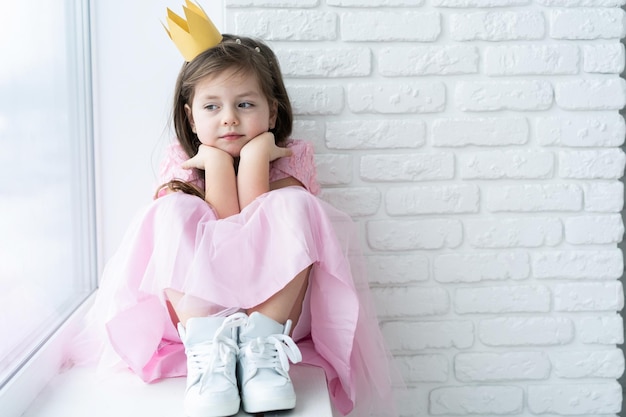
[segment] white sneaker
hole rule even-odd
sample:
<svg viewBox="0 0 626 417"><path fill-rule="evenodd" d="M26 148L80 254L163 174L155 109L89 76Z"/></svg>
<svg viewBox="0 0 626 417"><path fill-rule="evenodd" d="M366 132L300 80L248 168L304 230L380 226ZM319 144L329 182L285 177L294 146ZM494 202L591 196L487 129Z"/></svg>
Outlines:
<svg viewBox="0 0 626 417"><path fill-rule="evenodd" d="M248 317L243 313L237 313L227 317L206 317L189 319L185 327L179 324L178 329L185 348L187 359L187 385L184 403L185 413L190 417L221 417L234 415L239 411L240 401L236 377L236 359L238 350L237 339L237 328L243 324Z"/></svg>
<svg viewBox="0 0 626 417"><path fill-rule="evenodd" d="M239 336L238 373L243 409L248 413L259 413L269 411L293 409L296 404L296 395L288 372L290 359L292 363L298 363L302 359L300 350L288 334L291 326L291 320L283 325L257 312L253 312L249 317L246 324L241 327Z"/></svg>

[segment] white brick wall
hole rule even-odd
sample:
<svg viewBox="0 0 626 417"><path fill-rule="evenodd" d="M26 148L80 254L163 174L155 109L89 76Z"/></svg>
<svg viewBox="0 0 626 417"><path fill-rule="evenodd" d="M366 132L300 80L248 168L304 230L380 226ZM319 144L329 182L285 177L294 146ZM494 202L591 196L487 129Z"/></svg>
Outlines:
<svg viewBox="0 0 626 417"><path fill-rule="evenodd" d="M409 387L398 396L402 416L504 415L519 416L613 416L621 410L622 390L617 381L624 369L624 355L616 345L623 343L623 290L620 281L624 268L622 252L616 247L625 233L620 214L624 204L623 174L626 158L620 148L626 134L626 124L618 112L626 103L626 82L619 77L626 55L620 40L626 32L622 0L226 0L226 31L266 38L280 59L297 116L295 136L314 142L323 198L353 216L361 228L375 302L381 318L381 327Z"/></svg>

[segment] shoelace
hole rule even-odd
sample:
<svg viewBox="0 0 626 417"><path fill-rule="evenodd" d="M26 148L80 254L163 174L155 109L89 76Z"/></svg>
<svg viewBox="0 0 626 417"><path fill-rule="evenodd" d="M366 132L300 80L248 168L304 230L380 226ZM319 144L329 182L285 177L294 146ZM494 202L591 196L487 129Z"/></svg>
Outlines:
<svg viewBox="0 0 626 417"><path fill-rule="evenodd" d="M265 337L258 337L247 342L240 346L247 361L257 369L266 368L272 369L289 380L289 361L296 364L302 360L301 352L291 337L285 334L276 334Z"/></svg>
<svg viewBox="0 0 626 417"><path fill-rule="evenodd" d="M226 318L222 325L217 330L212 340L196 344L192 348L185 350L189 360L189 365L193 366L193 370L197 377L189 387L200 381L200 392L203 391L210 375L217 372L221 373L235 385L237 384L236 380L227 370L234 366L235 359L239 351L239 347L236 341L229 337L223 335L223 331L242 326L247 319L247 315L243 313L237 313Z"/></svg>

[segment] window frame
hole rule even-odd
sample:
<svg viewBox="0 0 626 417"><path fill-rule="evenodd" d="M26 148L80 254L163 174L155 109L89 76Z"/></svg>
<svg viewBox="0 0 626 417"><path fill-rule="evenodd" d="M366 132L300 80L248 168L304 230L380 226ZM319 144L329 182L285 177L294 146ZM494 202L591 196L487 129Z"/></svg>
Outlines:
<svg viewBox="0 0 626 417"><path fill-rule="evenodd" d="M80 216L75 220L81 224L79 228L84 235L80 240L85 244L84 255L77 268L84 277L85 289L84 293L78 293L58 324L21 362L12 373L6 383L0 387L0 409L5 417L21 416L44 387L59 371L63 364L67 344L79 324L78 319L82 317L91 304L97 285L98 264L97 251L94 134L91 27L92 15L90 0L66 0L68 18L73 19L75 30L73 38L69 36L67 40L68 54L73 64L69 69L71 79L75 80L75 95L70 96L72 114L77 115L76 122L72 127L74 136L86 140L78 140L73 162L82 175L80 183L75 190L77 194L76 200L80 202Z"/></svg>

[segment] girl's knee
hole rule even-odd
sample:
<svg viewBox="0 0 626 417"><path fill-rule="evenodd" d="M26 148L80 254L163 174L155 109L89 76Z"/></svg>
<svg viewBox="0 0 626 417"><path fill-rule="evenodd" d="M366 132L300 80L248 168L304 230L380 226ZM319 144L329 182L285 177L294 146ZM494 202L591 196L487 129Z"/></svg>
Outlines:
<svg viewBox="0 0 626 417"><path fill-rule="evenodd" d="M317 198L312 194L302 187L296 186L291 186L271 191L267 194L269 199L283 202L287 203L287 207L307 206Z"/></svg>
<svg viewBox="0 0 626 417"><path fill-rule="evenodd" d="M161 214L176 218L203 216L214 211L212 209L202 198L181 192L173 192L157 199L153 203L153 209Z"/></svg>

